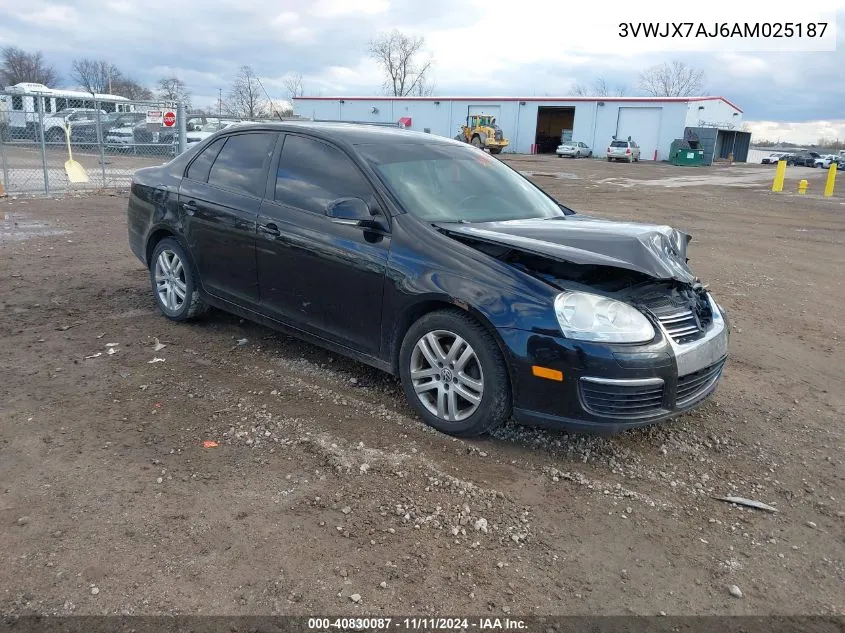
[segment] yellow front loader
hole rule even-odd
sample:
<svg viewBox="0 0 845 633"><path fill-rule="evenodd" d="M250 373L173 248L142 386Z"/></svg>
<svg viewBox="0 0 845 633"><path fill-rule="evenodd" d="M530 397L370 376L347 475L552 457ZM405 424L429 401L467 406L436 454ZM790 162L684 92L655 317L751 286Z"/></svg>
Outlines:
<svg viewBox="0 0 845 633"><path fill-rule="evenodd" d="M473 114L468 116L466 125L462 125L455 139L470 143L476 147L489 150L491 154L499 154L509 143L496 123L495 116L484 114Z"/></svg>

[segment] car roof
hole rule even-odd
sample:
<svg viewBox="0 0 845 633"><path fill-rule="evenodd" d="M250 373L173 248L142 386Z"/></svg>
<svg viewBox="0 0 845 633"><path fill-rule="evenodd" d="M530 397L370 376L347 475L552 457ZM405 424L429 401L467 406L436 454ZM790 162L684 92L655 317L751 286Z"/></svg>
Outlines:
<svg viewBox="0 0 845 633"><path fill-rule="evenodd" d="M268 129L277 131L298 132L305 132L329 140L342 141L351 145L368 144L409 143L414 144L455 144L453 140L430 134L392 127L352 123L336 122L290 121L282 122L258 123L242 124L250 129ZM227 132L241 126L233 126L225 128Z"/></svg>

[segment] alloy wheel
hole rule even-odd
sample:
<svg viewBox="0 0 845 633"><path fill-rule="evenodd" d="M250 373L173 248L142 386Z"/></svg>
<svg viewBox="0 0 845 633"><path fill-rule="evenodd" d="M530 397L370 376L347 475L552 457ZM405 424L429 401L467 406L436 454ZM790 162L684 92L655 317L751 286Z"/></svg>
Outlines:
<svg viewBox="0 0 845 633"><path fill-rule="evenodd" d="M179 256L171 250L162 250L156 261L154 273L157 293L160 304L171 312L178 312L184 304L187 294L187 287L184 264Z"/></svg>
<svg viewBox="0 0 845 633"><path fill-rule="evenodd" d="M465 420L475 412L481 403L483 395L483 373L480 362L471 345L464 339L455 333L445 330L436 330L426 334L417 341L410 358L410 376L416 395L429 412L443 420L456 422Z"/></svg>

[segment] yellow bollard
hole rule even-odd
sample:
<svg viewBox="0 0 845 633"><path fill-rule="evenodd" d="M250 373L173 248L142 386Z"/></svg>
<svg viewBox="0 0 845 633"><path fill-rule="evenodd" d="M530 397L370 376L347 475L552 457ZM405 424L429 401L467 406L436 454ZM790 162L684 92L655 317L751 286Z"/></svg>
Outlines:
<svg viewBox="0 0 845 633"><path fill-rule="evenodd" d="M786 170L786 160L780 160L777 164L775 175L772 187L772 192L781 192L783 188Z"/></svg>
<svg viewBox="0 0 845 633"><path fill-rule="evenodd" d="M809 182L805 179L803 179L799 181L798 186L798 193L803 195L806 194Z"/></svg>
<svg viewBox="0 0 845 633"><path fill-rule="evenodd" d="M837 167L837 163L831 162L828 173L825 187L823 196L827 197L831 197L833 196Z"/></svg>

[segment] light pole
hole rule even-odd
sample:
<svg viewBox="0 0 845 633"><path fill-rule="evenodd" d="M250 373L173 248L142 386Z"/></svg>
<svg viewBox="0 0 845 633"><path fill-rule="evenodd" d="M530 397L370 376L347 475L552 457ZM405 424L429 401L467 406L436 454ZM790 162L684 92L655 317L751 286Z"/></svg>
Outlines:
<svg viewBox="0 0 845 633"><path fill-rule="evenodd" d="M218 88L218 117L222 117L222 88Z"/></svg>

